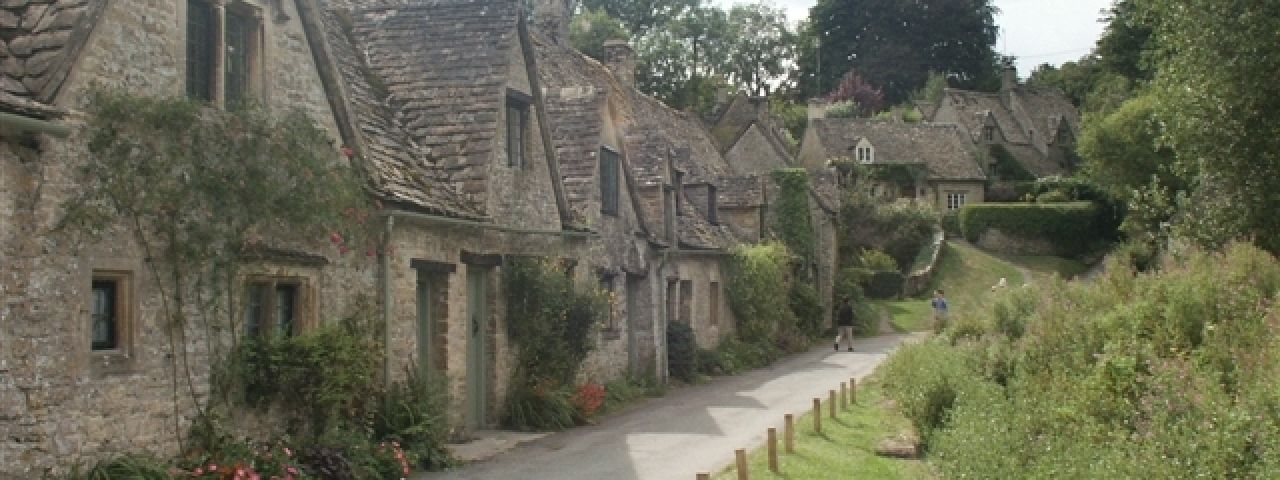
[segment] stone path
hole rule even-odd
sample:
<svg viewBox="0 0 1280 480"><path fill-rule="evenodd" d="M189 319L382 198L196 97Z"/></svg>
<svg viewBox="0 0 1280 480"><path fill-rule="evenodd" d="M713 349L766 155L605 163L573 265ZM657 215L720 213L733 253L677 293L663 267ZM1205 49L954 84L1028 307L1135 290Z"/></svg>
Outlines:
<svg viewBox="0 0 1280 480"><path fill-rule="evenodd" d="M772 366L737 376L717 378L705 384L673 390L664 397L650 400L636 408L603 420L599 425L577 428L532 440L494 458L451 471L420 474L414 480L436 479L497 480L509 479L608 480L650 479L659 480L693 479L696 472L715 472L732 463L734 448L753 448L762 444L767 427L780 427L784 413L801 414L811 409L812 397L826 398L828 390L851 377L861 378L872 372L887 354L912 335L890 335L856 340L854 352L833 352L825 341L810 352L789 357Z"/></svg>

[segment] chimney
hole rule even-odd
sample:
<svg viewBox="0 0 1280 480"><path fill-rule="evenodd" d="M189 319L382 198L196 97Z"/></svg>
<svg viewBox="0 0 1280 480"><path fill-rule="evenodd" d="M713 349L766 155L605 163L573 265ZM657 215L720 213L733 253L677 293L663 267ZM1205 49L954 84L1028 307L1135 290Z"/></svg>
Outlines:
<svg viewBox="0 0 1280 480"><path fill-rule="evenodd" d="M1018 84L1017 77L1017 70L1012 58L1006 58L1003 63L1001 89L1000 91L1002 100L1005 104L1006 108L1012 108L1012 99L1015 90Z"/></svg>
<svg viewBox="0 0 1280 480"><path fill-rule="evenodd" d="M827 103L825 100L818 98L808 100L808 120L818 119L822 119L826 117Z"/></svg>
<svg viewBox="0 0 1280 480"><path fill-rule="evenodd" d="M635 88L635 79L636 63L634 51L626 40L612 39L605 41L603 45L605 54L606 64L617 80L625 87Z"/></svg>
<svg viewBox="0 0 1280 480"><path fill-rule="evenodd" d="M558 44L562 43L567 44L569 40L569 17L568 0L533 0L533 27L550 38L554 42Z"/></svg>

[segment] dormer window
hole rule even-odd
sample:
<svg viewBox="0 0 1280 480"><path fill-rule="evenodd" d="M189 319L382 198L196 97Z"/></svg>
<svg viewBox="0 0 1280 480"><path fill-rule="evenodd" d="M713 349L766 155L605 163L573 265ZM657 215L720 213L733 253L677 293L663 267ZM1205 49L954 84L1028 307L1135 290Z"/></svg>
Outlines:
<svg viewBox="0 0 1280 480"><path fill-rule="evenodd" d="M619 186L620 160L619 153L603 145L600 149L599 162L599 178L601 197L601 212L606 215L616 216L618 214L620 191Z"/></svg>
<svg viewBox="0 0 1280 480"><path fill-rule="evenodd" d="M983 129L983 137L986 142L993 142L995 135L995 126L985 126Z"/></svg>
<svg viewBox="0 0 1280 480"><path fill-rule="evenodd" d="M258 49L261 26L261 11L242 3L226 6L221 2L202 0L187 0L186 74L186 93L189 98L222 106L230 106L252 99L260 56Z"/></svg>
<svg viewBox="0 0 1280 480"><path fill-rule="evenodd" d="M873 163L874 161L874 148L867 139L862 138L855 147L857 161L864 164Z"/></svg>
<svg viewBox="0 0 1280 480"><path fill-rule="evenodd" d="M507 166L514 168L522 168L526 163L526 151L529 116L529 106L532 102L530 97L518 91L510 90L507 95L506 110L506 128Z"/></svg>

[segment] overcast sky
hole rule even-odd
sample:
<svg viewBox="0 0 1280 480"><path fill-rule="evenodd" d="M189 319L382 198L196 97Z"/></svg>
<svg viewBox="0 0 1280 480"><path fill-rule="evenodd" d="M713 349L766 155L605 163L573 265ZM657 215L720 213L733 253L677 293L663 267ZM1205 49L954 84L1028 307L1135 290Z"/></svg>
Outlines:
<svg viewBox="0 0 1280 480"><path fill-rule="evenodd" d="M1100 11L1110 6L1113 0L994 0L994 4L1002 12L995 18L1001 30L1001 36L996 46L997 51L1017 56L1019 75L1025 78L1036 65L1044 63L1059 65L1064 62L1077 59L1090 51L1102 31L1102 26L1098 21L1101 16ZM790 19L796 21L807 17L809 9L816 0L766 0L785 9ZM716 4L727 6L737 3L748 3L743 0L711 0Z"/></svg>

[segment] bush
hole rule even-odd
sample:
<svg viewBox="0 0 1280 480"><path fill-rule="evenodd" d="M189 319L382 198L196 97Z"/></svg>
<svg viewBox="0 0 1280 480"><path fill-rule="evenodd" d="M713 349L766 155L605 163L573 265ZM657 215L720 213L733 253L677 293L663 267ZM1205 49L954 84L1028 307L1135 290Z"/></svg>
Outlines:
<svg viewBox="0 0 1280 480"><path fill-rule="evenodd" d="M870 249L880 250L889 255L897 266L909 265L922 247L929 242L940 220L939 214L932 206L901 200L886 204L849 200L841 207L840 222L844 225L854 225L858 227L843 229L839 238L842 260L852 264L858 260L848 256Z"/></svg>
<svg viewBox="0 0 1280 480"><path fill-rule="evenodd" d="M812 284L794 281L790 292L789 305L790 309L794 314L797 320L797 326L802 333L812 336L822 333L825 309L826 310L816 289Z"/></svg>
<svg viewBox="0 0 1280 480"><path fill-rule="evenodd" d="M935 431L945 426L949 412L956 403L961 391L971 384L982 381L970 367L968 359L958 350L933 342L904 346L886 361L883 367L883 375L886 392L896 401L899 408L915 427L925 445L932 439Z"/></svg>
<svg viewBox="0 0 1280 480"><path fill-rule="evenodd" d="M679 322L669 322L667 326L667 347L668 369L671 376L686 382L693 382L697 377L697 350L696 341L693 329L687 324Z"/></svg>
<svg viewBox="0 0 1280 480"><path fill-rule="evenodd" d="M945 233L949 236L961 236L961 231L959 221L959 210L951 210L942 215L940 222Z"/></svg>
<svg viewBox="0 0 1280 480"><path fill-rule="evenodd" d="M780 331L797 328L797 317L791 309L789 296L781 293L791 291L790 255L786 247L777 243L744 247L737 249L731 261L728 288L729 303L738 323L737 336L748 343L767 343L776 340Z"/></svg>
<svg viewBox="0 0 1280 480"><path fill-rule="evenodd" d="M81 474L78 467L73 469L67 480L104 480L125 479L148 480L167 480L171 478L167 471L168 467L165 462L149 455L126 455L96 462L86 473Z"/></svg>
<svg viewBox="0 0 1280 480"><path fill-rule="evenodd" d="M569 388L552 380L548 379L532 385L525 382L514 383L507 404L507 411L503 423L508 428L524 431L560 430L576 425L576 410L570 400L572 393Z"/></svg>
<svg viewBox="0 0 1280 480"><path fill-rule="evenodd" d="M960 224L965 238L971 242L976 242L982 234L990 230L998 230L1004 234L1016 238L1034 239L1050 242L1058 255L1072 255L1084 253L1100 241L1111 237L1114 232L1105 231L1107 227L1099 217L1100 210L1095 204L1086 202L1054 204L970 204L961 209Z"/></svg>
<svg viewBox="0 0 1280 480"><path fill-rule="evenodd" d="M902 273L895 271L879 271L873 273L865 288L867 297L875 299L891 299L898 298L901 294L905 278Z"/></svg>
<svg viewBox="0 0 1280 480"><path fill-rule="evenodd" d="M866 249L859 257L859 265L864 268L873 271L900 271L899 264L894 258L882 251L874 249Z"/></svg>
<svg viewBox="0 0 1280 480"><path fill-rule="evenodd" d="M382 409L376 420L374 432L377 438L396 439L399 444L422 469L438 469L449 465L451 461L444 446L448 433L446 413L449 404L444 379L428 379L419 374L416 368L411 367L407 369L405 381L391 385L382 404Z"/></svg>
<svg viewBox="0 0 1280 480"><path fill-rule="evenodd" d="M1053 190L1038 195L1036 198L1036 203L1062 203L1070 201L1069 197L1064 192L1057 190Z"/></svg>

